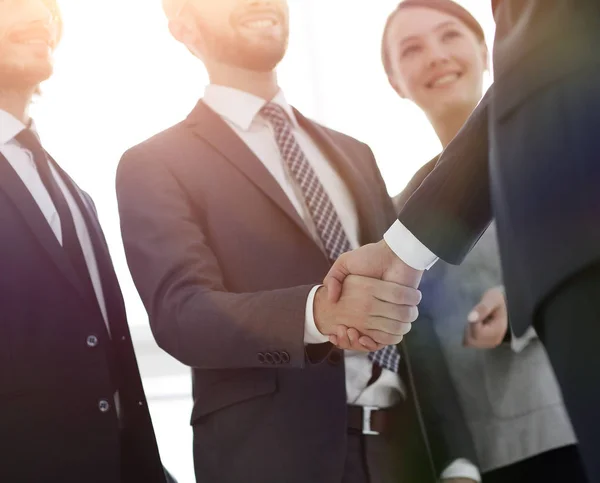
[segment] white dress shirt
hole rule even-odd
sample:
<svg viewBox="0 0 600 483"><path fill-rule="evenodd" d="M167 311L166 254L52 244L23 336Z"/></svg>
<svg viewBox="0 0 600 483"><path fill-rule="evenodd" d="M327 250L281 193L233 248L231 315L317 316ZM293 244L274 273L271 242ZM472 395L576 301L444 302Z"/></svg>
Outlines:
<svg viewBox="0 0 600 483"><path fill-rule="evenodd" d="M202 100L223 119L259 159L277 182L309 229L317 243L322 245L301 192L289 173L283 160L270 123L259 114L265 104L265 100L240 90L218 85L208 85ZM359 248L359 222L355 203L348 188L316 144L298 123L293 111L280 90L272 101L282 107L288 115L292 124L293 134L330 198L352 247ZM404 390L399 375L384 368L376 383L367 385L372 375L372 363L364 352L345 351L346 388L348 404L384 408L394 406L403 398ZM314 321L313 306L314 296L319 286L315 286L307 298L304 343L311 344L328 342L328 337L319 332ZM480 480L478 470L466 460L457 460L443 473L442 478L463 477Z"/></svg>
<svg viewBox="0 0 600 483"><path fill-rule="evenodd" d="M0 151L5 157L28 189L51 228L58 241L62 245L61 221L52 200L41 179L30 151L22 147L15 138L19 133L27 128L23 123L5 111L0 110ZM67 202L73 217L76 231L90 275L93 287L105 322L108 329L108 321L106 308L99 271L90 236L82 214L76 202L60 176L51 164L51 171ZM33 125L31 129L35 132Z"/></svg>

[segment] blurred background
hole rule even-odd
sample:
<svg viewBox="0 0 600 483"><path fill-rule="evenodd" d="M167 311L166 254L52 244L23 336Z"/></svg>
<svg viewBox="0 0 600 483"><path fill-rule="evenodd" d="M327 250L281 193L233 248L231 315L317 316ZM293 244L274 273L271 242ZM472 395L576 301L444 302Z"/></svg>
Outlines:
<svg viewBox="0 0 600 483"><path fill-rule="evenodd" d="M65 23L64 38L57 52L55 76L43 86L43 96L36 101L32 113L45 146L74 178L95 200L124 292L132 334L164 464L181 483L193 483L192 434L189 421L192 405L190 371L158 348L151 335L146 314L130 277L122 247L114 186L116 168L121 155L128 148L183 119L202 95L208 79L202 64L171 38L158 0L105 0L98 2L75 0L59 0ZM387 16L397 6L398 0L290 0L291 20L290 50L279 70L280 83L290 103L316 121L366 142L373 149L391 195L400 192L416 170L440 151L439 142L424 116L407 101L401 101L388 85L380 60L381 35ZM478 0L458 0L483 24L490 47L495 29L489 3Z"/></svg>

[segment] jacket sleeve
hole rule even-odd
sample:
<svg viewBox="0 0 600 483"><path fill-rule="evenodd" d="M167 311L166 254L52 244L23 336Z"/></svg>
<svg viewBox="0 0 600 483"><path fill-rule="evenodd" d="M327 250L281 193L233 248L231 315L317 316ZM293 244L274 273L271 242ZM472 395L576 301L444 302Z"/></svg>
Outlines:
<svg viewBox="0 0 600 483"><path fill-rule="evenodd" d="M159 346L181 362L194 368L211 369L244 368L272 368L275 363L277 368L303 368L307 359L303 338L307 297L313 285L250 293L230 293L226 288L218 260L209 244L202 221L203 217L192 204L176 178L160 158L147 152L134 150L125 154L119 165L116 184L123 241L129 267L139 293L148 313L153 334ZM264 361L264 354L275 352L282 354L283 361Z"/></svg>
<svg viewBox="0 0 600 483"><path fill-rule="evenodd" d="M436 157L421 167L415 174L403 190L393 198L394 206L397 212L400 212L408 200L412 195L420 186L422 183L435 167L439 156Z"/></svg>
<svg viewBox="0 0 600 483"><path fill-rule="evenodd" d="M488 127L489 102L494 88L490 88L467 122L441 155L436 166L407 201L397 219L428 248L439 257L449 263L459 265L487 228L493 217L490 197Z"/></svg>

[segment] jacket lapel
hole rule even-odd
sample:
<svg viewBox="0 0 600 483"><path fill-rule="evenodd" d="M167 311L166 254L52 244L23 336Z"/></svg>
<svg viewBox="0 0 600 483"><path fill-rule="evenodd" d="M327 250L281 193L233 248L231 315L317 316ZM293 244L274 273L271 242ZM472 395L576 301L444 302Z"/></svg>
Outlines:
<svg viewBox="0 0 600 483"><path fill-rule="evenodd" d="M58 171L65 184L71 184L69 188L79 208L86 223L92 244L99 249L100 253L94 249L96 258L102 257L110 259L108 248L103 232L101 228L95 208L91 199L85 192L81 190L71 177L60 167L52 157L48 155L54 168ZM101 259L96 261L100 265ZM97 239L100 243L94 243Z"/></svg>
<svg viewBox="0 0 600 483"><path fill-rule="evenodd" d="M207 105L200 101L185 122L194 132L208 142L239 170L277 206L285 213L290 220L294 223L312 240L312 236L305 224L290 201L277 182L262 163L241 139L235 133L220 116L210 109Z"/></svg>
<svg viewBox="0 0 600 483"><path fill-rule="evenodd" d="M57 267L72 284L81 295L85 297L82 285L79 280L66 254L58 241L51 228L26 186L3 155L0 154L0 187L12 201L21 214L31 230Z"/></svg>
<svg viewBox="0 0 600 483"><path fill-rule="evenodd" d="M299 123L322 150L326 158L335 168L350 190L356 207L359 220L360 230L359 240L361 245L380 239L381 235L378 231L376 221L384 207L378 207L365 180L365 176L360 171L357 166L342 149L331 137L323 127L316 123L309 120L296 110L294 111Z"/></svg>

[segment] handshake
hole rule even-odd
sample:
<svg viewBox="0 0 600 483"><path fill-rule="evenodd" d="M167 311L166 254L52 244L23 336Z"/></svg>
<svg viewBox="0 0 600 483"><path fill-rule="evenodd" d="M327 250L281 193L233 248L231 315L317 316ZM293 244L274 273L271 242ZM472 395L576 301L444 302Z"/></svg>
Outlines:
<svg viewBox="0 0 600 483"><path fill-rule="evenodd" d="M418 306L422 298L418 288L423 272L412 268L395 255L384 240L377 243L364 246L357 250L343 254L334 264L324 280L324 286L318 289L313 306L316 327L323 334L329 337L330 342L340 348L365 352L374 352L386 346L400 343L418 316ZM468 316L465 332L464 345L476 348L492 348L498 346L503 340L508 328L506 305L502 291L498 289L492 289L484 294L481 301Z"/></svg>
<svg viewBox="0 0 600 483"><path fill-rule="evenodd" d="M421 299L421 294L417 289L423 273L410 267L397 257L383 240L342 255L334 264L324 281L324 286L317 291L313 307L316 327L321 333L328 336L331 342L340 348L361 351L376 351L388 345L397 345L410 330L412 324L418 317L418 305Z"/></svg>

